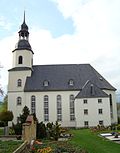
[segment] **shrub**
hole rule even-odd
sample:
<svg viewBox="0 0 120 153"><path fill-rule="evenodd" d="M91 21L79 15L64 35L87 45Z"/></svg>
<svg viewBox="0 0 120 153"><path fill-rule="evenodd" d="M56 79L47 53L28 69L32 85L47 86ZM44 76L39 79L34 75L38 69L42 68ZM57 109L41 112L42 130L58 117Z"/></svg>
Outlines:
<svg viewBox="0 0 120 153"><path fill-rule="evenodd" d="M8 121L12 121L13 119L13 113L10 111L5 111L4 113L4 111L0 113L0 120L4 122L5 126L7 126L8 122Z"/></svg>
<svg viewBox="0 0 120 153"><path fill-rule="evenodd" d="M40 138L38 139L42 138L42 139L47 137L46 127L44 123L42 122L38 123L37 124L37 138Z"/></svg>
<svg viewBox="0 0 120 153"><path fill-rule="evenodd" d="M53 124L53 131L52 129L53 134L52 132L54 140L56 140L57 141L60 136L61 132L61 128L59 127L62 125L58 124L57 120L54 126Z"/></svg>
<svg viewBox="0 0 120 153"><path fill-rule="evenodd" d="M117 130L120 130L120 124L117 125Z"/></svg>
<svg viewBox="0 0 120 153"><path fill-rule="evenodd" d="M13 124L15 123L12 124L13 130L14 130L16 135L22 135L22 124L21 123Z"/></svg>
<svg viewBox="0 0 120 153"><path fill-rule="evenodd" d="M11 128L10 126L9 131L9 135L15 135L15 132L12 126Z"/></svg>
<svg viewBox="0 0 120 153"><path fill-rule="evenodd" d="M38 139L42 138L43 139L44 138L53 139L57 141L60 136L61 132L61 129L60 124L58 124L57 120L55 124L52 123L54 122L50 123L51 122L47 123L46 127L45 124L43 122L37 123L37 134L36 134Z"/></svg>
<svg viewBox="0 0 120 153"><path fill-rule="evenodd" d="M4 122L2 121L0 121L0 127L4 127Z"/></svg>
<svg viewBox="0 0 120 153"><path fill-rule="evenodd" d="M118 117L118 124L120 124L120 117Z"/></svg>

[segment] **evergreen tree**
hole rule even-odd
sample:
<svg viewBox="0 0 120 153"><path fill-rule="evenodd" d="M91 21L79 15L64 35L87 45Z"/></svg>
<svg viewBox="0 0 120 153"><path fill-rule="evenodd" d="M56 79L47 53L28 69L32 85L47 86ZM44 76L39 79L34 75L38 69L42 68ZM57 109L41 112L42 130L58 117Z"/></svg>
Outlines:
<svg viewBox="0 0 120 153"><path fill-rule="evenodd" d="M42 137L42 139L47 137L46 128L45 124L42 122L38 123L37 124L37 138L41 139Z"/></svg>
<svg viewBox="0 0 120 153"><path fill-rule="evenodd" d="M13 123L13 128L15 132L16 135L22 135L22 124L25 123L27 118L30 113L29 109L26 105L23 109L22 113L23 111L22 115L21 113L20 115L18 123L16 124Z"/></svg>
<svg viewBox="0 0 120 153"><path fill-rule="evenodd" d="M24 113L22 114L20 114L19 120L21 124L25 123L27 118L30 113L29 108L26 106L24 107L22 112Z"/></svg>

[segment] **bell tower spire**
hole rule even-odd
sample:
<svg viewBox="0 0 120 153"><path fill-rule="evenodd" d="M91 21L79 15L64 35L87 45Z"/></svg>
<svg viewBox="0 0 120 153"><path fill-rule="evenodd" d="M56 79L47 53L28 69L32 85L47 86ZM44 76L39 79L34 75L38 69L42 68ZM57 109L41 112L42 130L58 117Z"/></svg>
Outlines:
<svg viewBox="0 0 120 153"><path fill-rule="evenodd" d="M24 12L24 19L23 23L25 23L25 9Z"/></svg>
<svg viewBox="0 0 120 153"><path fill-rule="evenodd" d="M29 29L26 23L25 18L25 10L24 12L24 16L23 23L22 23L20 31L18 32L19 34L19 39L22 39L29 40L29 33L28 29Z"/></svg>
<svg viewBox="0 0 120 153"><path fill-rule="evenodd" d="M15 50L13 51L18 50L26 49L30 51L34 54L32 50L31 46L29 42L29 30L28 32L29 29L26 23L26 19L25 12L24 10L23 23L22 22L21 27L18 33L19 34L19 38L18 42L15 47Z"/></svg>
<svg viewBox="0 0 120 153"><path fill-rule="evenodd" d="M25 11L24 10L23 23L22 22L21 27L18 33L19 35L19 39L15 47L15 50L11 51L13 52L13 67L27 67L32 68L33 62L33 54L34 54L32 50L31 46L29 42L29 33L28 29L29 29L26 23L25 15Z"/></svg>

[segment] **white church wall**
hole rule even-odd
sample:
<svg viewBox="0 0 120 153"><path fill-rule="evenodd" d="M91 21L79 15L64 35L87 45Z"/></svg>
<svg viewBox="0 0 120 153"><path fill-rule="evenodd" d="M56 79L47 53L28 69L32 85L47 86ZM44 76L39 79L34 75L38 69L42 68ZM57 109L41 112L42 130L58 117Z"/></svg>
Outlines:
<svg viewBox="0 0 120 153"><path fill-rule="evenodd" d="M23 109L25 105L24 104L25 99L24 95L25 97L24 92L8 92L8 110L12 111L14 116L13 121L15 124L17 121L17 117L19 117L22 112ZM21 105L17 105L17 97L21 97L22 101L21 100Z"/></svg>
<svg viewBox="0 0 120 153"><path fill-rule="evenodd" d="M23 49L25 50L14 51L13 54L13 63L12 67L32 67L32 59L33 55L31 51L27 50ZM23 57L23 64L18 64L18 57L21 56Z"/></svg>
<svg viewBox="0 0 120 153"><path fill-rule="evenodd" d="M12 92L15 91L13 92L19 91L23 91L24 89L25 84L26 80L26 76L31 76L31 70L27 71L11 71L9 72L9 76L8 80L9 78L8 88L8 92ZM17 86L17 82L19 78L20 79L22 80L22 86L20 87Z"/></svg>
<svg viewBox="0 0 120 153"><path fill-rule="evenodd" d="M8 92L8 101L9 101L8 105L8 109L13 111L14 117L13 123L14 122L18 121L17 120L16 118L19 116L23 109L25 105L31 110L31 97L33 94L36 98L36 115L39 121L39 122L44 121L44 97L46 94L49 98L49 122L55 122L57 119L57 95L61 95L62 101L62 121L60 122L63 127L84 127L84 121L88 121L89 122L89 126L95 126L99 124L99 121L103 120L104 125L107 126L111 124L110 109L110 107L109 98L102 98L102 102L98 104L98 99L101 99L101 98L88 98L88 103L86 104L83 103L83 99L76 99L75 102L75 116L76 120L74 121L70 121L70 99L70 95L74 95L74 97L80 92L78 91L61 91L41 92L25 92L19 91L17 92ZM22 104L18 106L16 101L17 97L21 97L22 99ZM103 109L103 114L98 114L98 109ZM84 115L84 109L88 109L88 115ZM114 95L114 92L111 92L112 95Z"/></svg>
<svg viewBox="0 0 120 153"><path fill-rule="evenodd" d="M57 119L57 95L61 95L62 101L62 121L60 122L62 126L67 127L74 127L75 125L75 121L73 122L70 121L70 108L69 104L70 100L69 101L70 95L74 95L75 96L77 95L79 91L52 91L50 92L29 92L29 93L27 92L25 93L26 97L25 101L26 101L25 105L27 105L31 111L31 97L33 94L36 98L36 115L39 121L39 122L44 121L44 97L46 94L49 98L49 122L55 122ZM47 123L46 121L45 123Z"/></svg>
<svg viewBox="0 0 120 153"><path fill-rule="evenodd" d="M75 107L76 123L76 127L82 127L86 126L84 124L85 121L88 121L89 125L89 126L93 127L91 126L97 126L99 123L99 121L103 121L103 124L106 126L111 125L110 111L109 100L108 98L102 98L102 102L103 103L98 103L98 99L101 99L101 98L97 97L99 98L87 98L87 102L88 103L84 104L83 99L76 99L75 102ZM84 109L88 109L88 115L86 114L84 114ZM102 109L103 113L101 114L98 113L98 109Z"/></svg>
<svg viewBox="0 0 120 153"><path fill-rule="evenodd" d="M110 111L109 98L102 98L102 103L100 104L98 104L98 98L91 98L87 99L89 103L85 104L83 103L83 99L76 99L75 102L75 116L76 120L74 121L70 121L70 104L69 106L70 100L69 101L70 95L72 95L76 96L79 92L80 91L52 91L50 92L9 92L8 98L9 103L8 104L8 109L13 111L14 117L13 123L14 122L18 121L17 120L16 118L19 116L23 109L25 105L31 110L31 97L33 94L36 98L36 115L39 121L39 122L44 121L44 96L47 95L48 95L49 99L49 122L55 122L57 119L57 104L56 106L57 100L57 95L61 95L62 99L62 121L60 122L63 127L76 127L74 126L80 127L84 127L84 121L89 121L89 126L94 126L98 125L99 121L102 120L103 120L105 126L109 125L111 124ZM22 99L22 104L19 106L17 106L17 100L16 102L17 97L21 97ZM98 109L103 109L103 114L99 114L98 116ZM84 115L84 109L88 109L88 115Z"/></svg>

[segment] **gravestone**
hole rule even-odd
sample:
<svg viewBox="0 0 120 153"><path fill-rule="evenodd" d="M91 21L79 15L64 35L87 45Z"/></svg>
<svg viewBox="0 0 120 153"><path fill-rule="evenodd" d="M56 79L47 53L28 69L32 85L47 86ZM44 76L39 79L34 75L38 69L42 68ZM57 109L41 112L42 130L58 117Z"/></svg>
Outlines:
<svg viewBox="0 0 120 153"><path fill-rule="evenodd" d="M31 140L35 140L36 138L36 122L34 120L33 115L29 115L26 120L26 124L25 122L22 126L22 138L25 142L25 139L28 143L29 145L31 141Z"/></svg>

